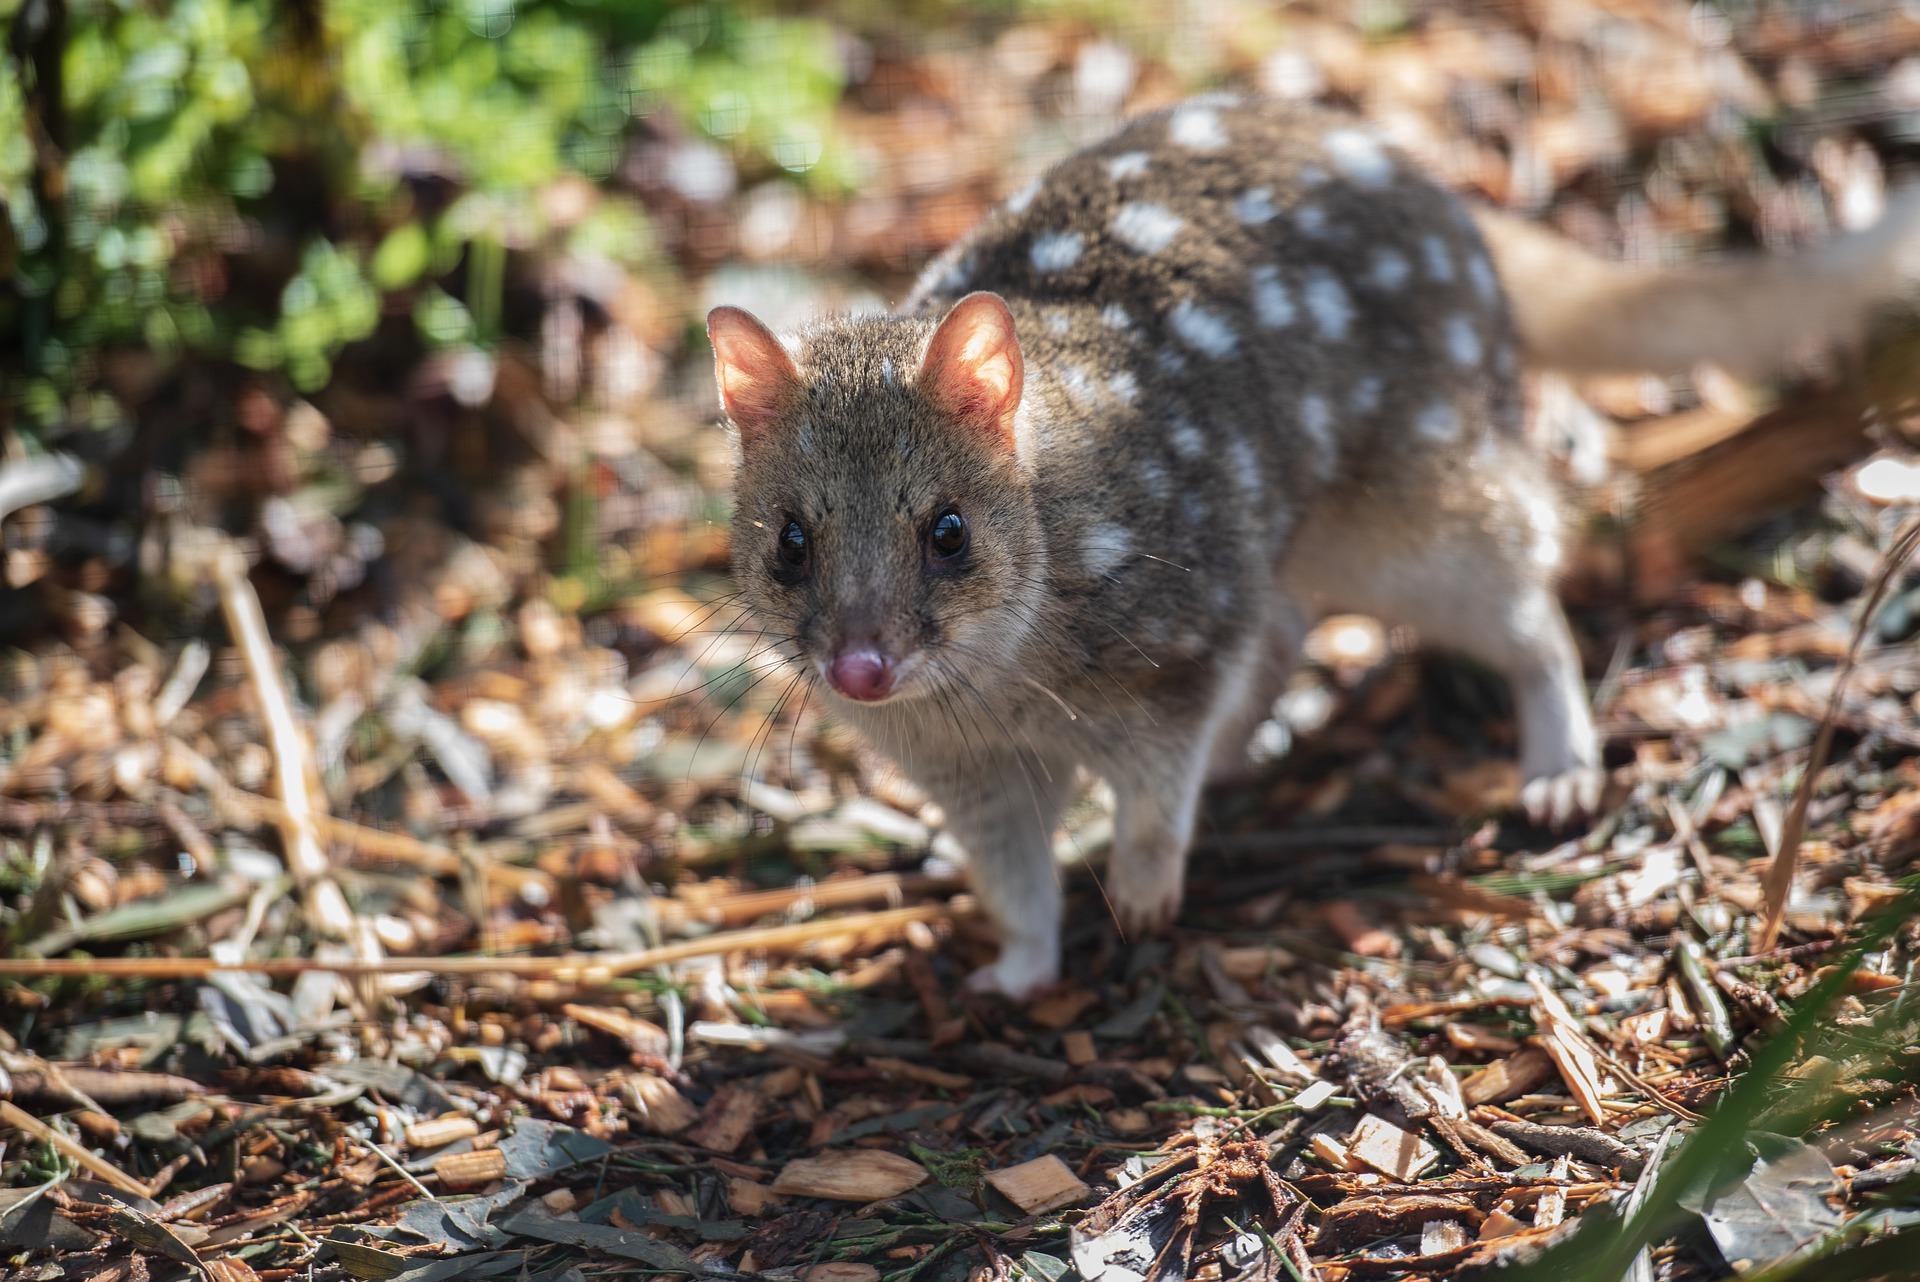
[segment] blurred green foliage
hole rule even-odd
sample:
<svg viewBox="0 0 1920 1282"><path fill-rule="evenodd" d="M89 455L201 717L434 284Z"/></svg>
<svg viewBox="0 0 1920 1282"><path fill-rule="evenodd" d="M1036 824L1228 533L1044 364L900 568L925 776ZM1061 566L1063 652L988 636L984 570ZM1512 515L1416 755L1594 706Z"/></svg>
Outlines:
<svg viewBox="0 0 1920 1282"><path fill-rule="evenodd" d="M371 335L384 310L410 311L429 344L495 339L506 252L547 243L538 191L569 175L608 186L640 121L659 112L726 148L737 166L835 190L852 181L832 130L843 77L840 51L828 22L662 0L173 0L0 0L0 25L13 33L0 65L0 280L1 352L17 423L44 425L88 418L83 392L97 383L100 356L117 345L143 345L169 362L188 354L279 372L305 392L325 384L341 347ZM566 242L631 266L649 260L653 241L639 200L620 197L565 230ZM59 105L50 113L42 76L47 41L57 45ZM427 201L409 176L427 168L451 193Z"/></svg>

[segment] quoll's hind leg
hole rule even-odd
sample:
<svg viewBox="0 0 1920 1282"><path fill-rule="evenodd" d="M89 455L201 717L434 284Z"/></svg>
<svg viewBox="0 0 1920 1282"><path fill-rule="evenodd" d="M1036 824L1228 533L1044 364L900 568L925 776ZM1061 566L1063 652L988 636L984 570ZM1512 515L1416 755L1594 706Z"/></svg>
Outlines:
<svg viewBox="0 0 1920 1282"><path fill-rule="evenodd" d="M1205 783L1211 787L1249 782L1255 770L1248 750L1253 733L1268 716L1295 669L1311 625L1306 609L1277 592L1270 604L1265 641L1254 656L1254 668L1245 688L1245 696L1237 707L1229 710L1216 736Z"/></svg>
<svg viewBox="0 0 1920 1282"><path fill-rule="evenodd" d="M1264 634L1251 633L1221 662L1209 696L1197 715L1181 718L1171 713L1116 739L1113 756L1102 768L1114 790L1116 801L1114 840L1105 887L1120 928L1130 939L1168 927L1177 916L1183 895L1186 860L1193 837L1201 793L1222 738L1244 714L1266 653Z"/></svg>
<svg viewBox="0 0 1920 1282"><path fill-rule="evenodd" d="M1537 459L1519 443L1497 438L1474 454L1470 471L1409 486L1397 503L1388 499L1345 515L1337 529L1318 530L1288 574L1341 606L1415 628L1424 643L1457 650L1484 663L1508 679L1518 714L1524 806L1536 821L1562 826L1596 811L1604 779L1577 650L1553 588L1561 548L1558 507Z"/></svg>
<svg viewBox="0 0 1920 1282"><path fill-rule="evenodd" d="M999 937L1001 950L996 961L970 975L968 988L1023 998L1059 978L1062 893L1051 841L1062 810L1072 794L1077 773L1071 761L1041 759L1030 754L1009 750L989 756L962 754L951 773L916 780L946 813L949 830L968 855L968 880Z"/></svg>

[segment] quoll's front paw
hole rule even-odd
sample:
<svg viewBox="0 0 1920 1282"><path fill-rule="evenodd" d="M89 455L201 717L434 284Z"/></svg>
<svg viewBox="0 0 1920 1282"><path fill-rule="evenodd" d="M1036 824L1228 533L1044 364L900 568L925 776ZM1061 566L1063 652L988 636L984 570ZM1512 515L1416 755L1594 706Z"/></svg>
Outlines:
<svg viewBox="0 0 1920 1282"><path fill-rule="evenodd" d="M1555 830L1563 830L1589 821L1598 813L1606 782L1606 772L1598 766L1580 765L1554 773L1530 778L1522 787L1520 798L1524 811L1535 824Z"/></svg>
<svg viewBox="0 0 1920 1282"><path fill-rule="evenodd" d="M1009 944L1004 947L996 962L974 971L964 983L969 992L1004 996L1022 1002L1060 979L1057 949Z"/></svg>
<svg viewBox="0 0 1920 1282"><path fill-rule="evenodd" d="M1171 927L1178 915L1183 899L1182 870L1177 861L1167 860L1141 865L1117 864L1111 869L1108 889L1116 920L1124 936L1130 941L1161 932Z"/></svg>

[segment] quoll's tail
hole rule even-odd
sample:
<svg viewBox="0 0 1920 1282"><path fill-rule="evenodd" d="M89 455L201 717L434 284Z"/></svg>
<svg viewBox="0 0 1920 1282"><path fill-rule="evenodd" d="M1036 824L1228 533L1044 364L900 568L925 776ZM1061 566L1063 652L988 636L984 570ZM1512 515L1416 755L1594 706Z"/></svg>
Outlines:
<svg viewBox="0 0 1920 1282"><path fill-rule="evenodd" d="M1859 341L1878 308L1896 303L1920 304L1920 186L1901 193L1874 226L1790 255L1747 254L1685 267L1659 268L1618 263L1599 258L1546 230L1507 215L1478 207L1474 214L1511 301L1522 343L1535 363L1569 373L1623 372L1680 373L1705 363L1753 377L1778 372L1805 354Z"/></svg>

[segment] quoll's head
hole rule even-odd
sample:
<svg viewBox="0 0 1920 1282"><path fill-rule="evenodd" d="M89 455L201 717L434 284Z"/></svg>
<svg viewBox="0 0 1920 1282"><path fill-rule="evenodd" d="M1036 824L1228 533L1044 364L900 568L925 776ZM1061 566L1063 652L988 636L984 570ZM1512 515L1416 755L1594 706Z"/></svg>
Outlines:
<svg viewBox="0 0 1920 1282"><path fill-rule="evenodd" d="M1020 412L1024 367L1012 315L998 295L978 293L963 298L941 319L877 316L825 321L786 344L740 308L718 307L707 317L722 407L736 431L739 451L732 553L736 577L768 638L841 700L865 705L930 696L966 699L999 682L1032 629L1047 566Z"/></svg>

